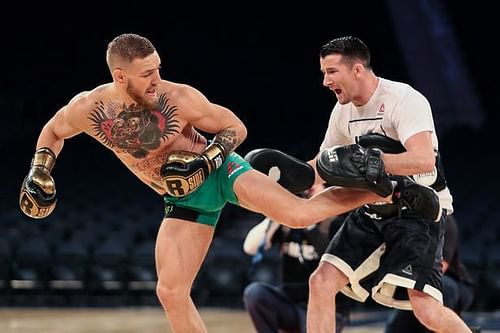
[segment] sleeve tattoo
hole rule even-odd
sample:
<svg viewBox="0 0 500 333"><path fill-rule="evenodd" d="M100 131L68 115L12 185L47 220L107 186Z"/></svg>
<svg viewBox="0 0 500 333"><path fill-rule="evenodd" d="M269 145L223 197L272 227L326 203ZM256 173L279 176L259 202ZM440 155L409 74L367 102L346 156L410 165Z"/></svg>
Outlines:
<svg viewBox="0 0 500 333"><path fill-rule="evenodd" d="M241 142L240 138L238 136L237 132L233 129L225 129L215 135L214 141L217 142L222 145L226 152L229 153L235 150L236 148Z"/></svg>

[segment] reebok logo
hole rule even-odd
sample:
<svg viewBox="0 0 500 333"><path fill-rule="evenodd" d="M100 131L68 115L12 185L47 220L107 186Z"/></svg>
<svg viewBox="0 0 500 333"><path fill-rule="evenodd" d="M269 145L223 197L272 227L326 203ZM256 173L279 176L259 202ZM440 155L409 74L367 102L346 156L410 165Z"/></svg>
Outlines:
<svg viewBox="0 0 500 333"><path fill-rule="evenodd" d="M377 112L377 115L383 115L385 111L385 105L386 104L382 103Z"/></svg>
<svg viewBox="0 0 500 333"><path fill-rule="evenodd" d="M404 273L408 275L413 275L412 268L411 264L407 265L402 271Z"/></svg>

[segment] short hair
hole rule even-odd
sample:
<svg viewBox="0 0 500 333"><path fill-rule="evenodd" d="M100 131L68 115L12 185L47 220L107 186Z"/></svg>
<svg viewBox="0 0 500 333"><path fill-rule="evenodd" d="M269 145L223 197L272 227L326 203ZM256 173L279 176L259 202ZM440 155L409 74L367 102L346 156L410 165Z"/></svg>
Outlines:
<svg viewBox="0 0 500 333"><path fill-rule="evenodd" d="M343 59L346 63L352 64L356 60L361 61L366 68L371 68L370 59L370 52L366 44L357 37L349 36L345 36L343 37L335 38L322 46L320 50L320 57L324 58L329 55L333 54L337 54L342 55Z"/></svg>
<svg viewBox="0 0 500 333"><path fill-rule="evenodd" d="M118 64L124 61L130 63L137 58L142 59L154 53L156 50L150 40L137 34L129 33L125 33L114 38L108 45L106 55L106 61L111 72Z"/></svg>

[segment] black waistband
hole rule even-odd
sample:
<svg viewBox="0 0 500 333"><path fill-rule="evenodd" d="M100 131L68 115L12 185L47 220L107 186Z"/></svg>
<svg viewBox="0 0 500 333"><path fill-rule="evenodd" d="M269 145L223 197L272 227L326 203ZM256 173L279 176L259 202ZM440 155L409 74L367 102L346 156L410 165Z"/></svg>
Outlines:
<svg viewBox="0 0 500 333"><path fill-rule="evenodd" d="M195 222L197 222L200 214L200 212L187 208L176 206L172 204L167 204L165 207L165 218L176 218L190 221Z"/></svg>

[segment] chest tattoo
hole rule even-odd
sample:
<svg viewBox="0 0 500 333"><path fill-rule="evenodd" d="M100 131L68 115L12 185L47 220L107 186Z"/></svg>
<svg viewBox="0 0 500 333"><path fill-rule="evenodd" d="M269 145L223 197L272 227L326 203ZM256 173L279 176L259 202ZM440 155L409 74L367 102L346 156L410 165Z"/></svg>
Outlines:
<svg viewBox="0 0 500 333"><path fill-rule="evenodd" d="M135 104L128 105L109 102L106 104L102 101L96 102L96 106L88 118L92 123L92 127L99 138L104 144L113 149L119 149L123 152L127 152L136 158L143 158L147 156L150 151L157 149L162 141L180 132L179 122L176 118L177 114L177 107L169 104L166 94L161 94L157 105L153 108L149 108Z"/></svg>

